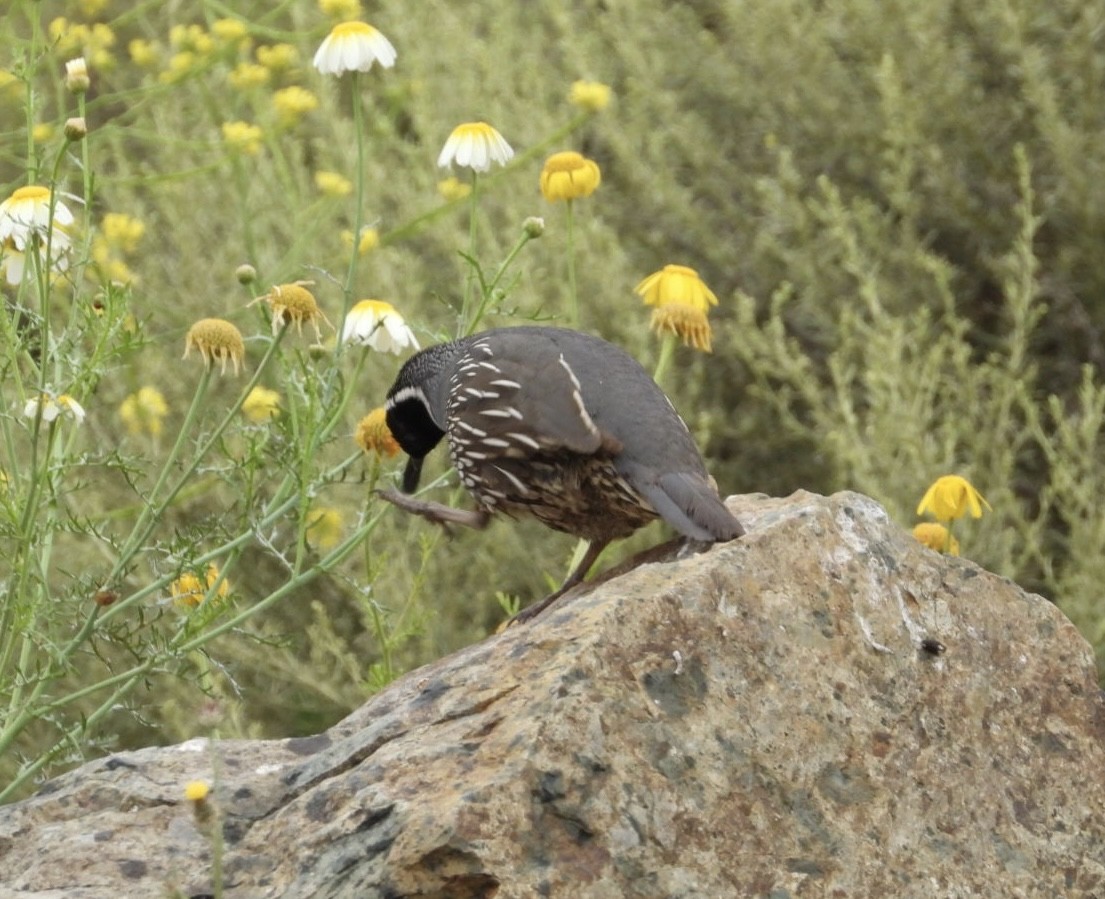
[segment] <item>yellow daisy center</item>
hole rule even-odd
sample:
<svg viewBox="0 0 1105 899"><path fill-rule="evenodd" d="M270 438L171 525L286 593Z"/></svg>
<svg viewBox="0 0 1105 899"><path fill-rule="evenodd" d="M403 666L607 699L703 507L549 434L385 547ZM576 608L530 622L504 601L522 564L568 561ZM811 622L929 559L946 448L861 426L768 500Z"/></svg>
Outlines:
<svg viewBox="0 0 1105 899"><path fill-rule="evenodd" d="M50 197L50 191L48 188L36 185L29 185L17 189L11 194L11 200L18 201L48 202Z"/></svg>

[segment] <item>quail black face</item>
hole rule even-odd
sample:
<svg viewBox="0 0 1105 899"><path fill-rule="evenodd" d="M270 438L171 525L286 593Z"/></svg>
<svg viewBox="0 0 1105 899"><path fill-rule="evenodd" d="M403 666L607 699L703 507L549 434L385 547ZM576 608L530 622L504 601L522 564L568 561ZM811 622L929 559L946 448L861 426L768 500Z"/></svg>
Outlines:
<svg viewBox="0 0 1105 899"><path fill-rule="evenodd" d="M411 357L402 367L394 384L388 393L385 405L386 422L393 436L410 458L403 477L402 486L404 492L410 493L417 489L424 457L445 437L445 429L435 418L431 410L431 401L426 391L431 389L442 372L449 355L445 350L452 345L446 344L428 348Z"/></svg>

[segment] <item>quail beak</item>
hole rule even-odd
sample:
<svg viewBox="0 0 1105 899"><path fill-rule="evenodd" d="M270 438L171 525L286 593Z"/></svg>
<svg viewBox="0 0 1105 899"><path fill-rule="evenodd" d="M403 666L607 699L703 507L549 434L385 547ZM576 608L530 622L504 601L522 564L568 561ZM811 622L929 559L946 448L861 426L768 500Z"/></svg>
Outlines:
<svg viewBox="0 0 1105 899"><path fill-rule="evenodd" d="M410 456L405 468L402 481L402 490L406 493L412 493L417 489L421 474L424 457L418 457Z"/></svg>

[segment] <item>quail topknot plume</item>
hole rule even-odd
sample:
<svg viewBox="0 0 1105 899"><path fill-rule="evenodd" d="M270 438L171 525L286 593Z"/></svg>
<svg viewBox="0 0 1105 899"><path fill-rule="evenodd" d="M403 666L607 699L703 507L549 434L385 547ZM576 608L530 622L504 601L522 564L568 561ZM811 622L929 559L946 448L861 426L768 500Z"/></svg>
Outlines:
<svg viewBox="0 0 1105 899"><path fill-rule="evenodd" d="M422 350L405 362L387 396L385 418L395 438L410 457L401 482L405 494L417 489L424 457L445 437L453 465L480 508L475 513L417 500L389 489L380 493L392 503L431 520L482 528L498 510L513 516L532 515L550 527L590 541L584 557L559 590L516 616L516 622L533 617L582 580L607 543L627 536L659 516L686 537L701 541L727 541L745 534L741 524L724 506L688 429L663 392L635 359L606 341L564 328L525 326L490 330Z"/></svg>

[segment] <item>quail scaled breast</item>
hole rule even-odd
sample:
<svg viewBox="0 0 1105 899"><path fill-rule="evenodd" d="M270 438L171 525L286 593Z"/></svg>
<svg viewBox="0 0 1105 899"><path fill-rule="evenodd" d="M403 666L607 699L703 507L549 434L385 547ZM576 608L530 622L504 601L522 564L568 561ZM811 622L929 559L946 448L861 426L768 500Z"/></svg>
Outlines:
<svg viewBox="0 0 1105 899"><path fill-rule="evenodd" d="M559 590L516 616L516 622L531 618L581 581L604 547L613 540L625 537L659 516L686 537L701 541L727 541L745 534L741 524L724 506L689 431L665 395L636 360L607 341L565 328L527 326L495 329L422 350L405 362L385 401L387 425L410 457L401 482L405 494L417 489L424 457L446 437L452 463L479 506L475 513L417 500L392 490L380 491L385 500L434 521L483 528L495 512L534 516L549 527L590 541L587 553Z"/></svg>

